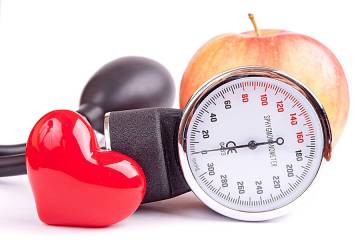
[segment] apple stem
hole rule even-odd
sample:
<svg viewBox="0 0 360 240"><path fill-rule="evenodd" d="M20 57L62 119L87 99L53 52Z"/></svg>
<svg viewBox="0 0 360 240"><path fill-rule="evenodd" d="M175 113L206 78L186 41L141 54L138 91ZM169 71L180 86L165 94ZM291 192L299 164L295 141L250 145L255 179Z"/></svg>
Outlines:
<svg viewBox="0 0 360 240"><path fill-rule="evenodd" d="M254 30L258 38L260 35L260 33L256 23L254 15L251 13L249 13L248 16L254 28Z"/></svg>

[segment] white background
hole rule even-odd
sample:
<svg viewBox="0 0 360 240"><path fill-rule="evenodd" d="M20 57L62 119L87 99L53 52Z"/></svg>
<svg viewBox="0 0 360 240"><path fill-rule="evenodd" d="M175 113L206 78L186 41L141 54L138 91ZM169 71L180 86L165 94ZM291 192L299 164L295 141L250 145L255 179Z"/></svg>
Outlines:
<svg viewBox="0 0 360 240"><path fill-rule="evenodd" d="M185 1L147 0L109 1L37 1L2 0L0 8L0 97L1 125L0 144L6 144L23 142L37 119L50 110L61 108L76 109L82 88L92 74L105 63L120 56L131 55L141 55L156 59L167 67L173 75L179 88L181 76L191 56L209 38L225 32L241 32L252 29L246 13L255 12L259 28L280 28L309 35L319 40L332 49L342 63L349 82L351 105L347 126L330 162L324 162L315 182L307 193L298 200L298 207L284 217L271 221L259 223L239 222L225 218L210 211L190 193L174 199L144 206L128 219L109 228L97 229L68 228L47 226L38 220L29 184L26 176L0 179L0 239L26 238L43 239L50 236L54 239L64 239L64 234L74 238L98 239L190 239L190 237L206 239L224 239L228 237L236 239L316 239L359 238L360 216L360 158L359 154L360 94L360 38L358 24L360 20L358 1L319 1L309 0L293 1L283 0Z"/></svg>

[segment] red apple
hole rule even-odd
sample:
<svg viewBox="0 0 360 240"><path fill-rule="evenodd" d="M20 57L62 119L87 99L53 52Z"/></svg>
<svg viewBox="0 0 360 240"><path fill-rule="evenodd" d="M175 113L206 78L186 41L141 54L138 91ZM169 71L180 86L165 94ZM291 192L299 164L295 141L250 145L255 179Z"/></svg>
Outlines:
<svg viewBox="0 0 360 240"><path fill-rule="evenodd" d="M201 47L192 58L185 71L181 82L180 93L180 107L183 108L191 96L199 86L212 77L226 70L237 67L244 66L266 66L278 69L297 79L310 88L323 105L328 115L333 134L333 142L337 141L343 129L347 118L349 106L349 100L348 87L345 75L341 65L333 53L325 46L318 41L310 37L304 35L281 30L268 29L264 30L258 30L251 14L248 14L254 25L255 31L241 33L239 34L225 34L217 36L210 40Z"/></svg>

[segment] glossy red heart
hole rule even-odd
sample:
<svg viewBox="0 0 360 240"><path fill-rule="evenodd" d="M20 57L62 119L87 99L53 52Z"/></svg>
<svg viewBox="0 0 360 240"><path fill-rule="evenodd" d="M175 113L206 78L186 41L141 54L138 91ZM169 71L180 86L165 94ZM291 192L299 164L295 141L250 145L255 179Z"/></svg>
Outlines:
<svg viewBox="0 0 360 240"><path fill-rule="evenodd" d="M29 137L26 148L26 159L28 175L35 198L38 214L41 220L46 223L52 225L80 226L89 227L101 227L113 224L131 215L139 207L145 192L145 177L141 168L132 158L117 152L103 150L99 148L94 132L89 123L77 113L66 110L56 110L45 115L36 123Z"/></svg>

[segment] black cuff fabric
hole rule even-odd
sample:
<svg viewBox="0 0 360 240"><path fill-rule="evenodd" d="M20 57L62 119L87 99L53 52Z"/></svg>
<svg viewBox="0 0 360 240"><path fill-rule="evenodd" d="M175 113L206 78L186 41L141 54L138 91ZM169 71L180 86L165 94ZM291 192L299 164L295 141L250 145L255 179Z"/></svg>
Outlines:
<svg viewBox="0 0 360 240"><path fill-rule="evenodd" d="M166 108L148 108L146 109L139 109L115 112L111 112L109 118L109 132L111 147L112 150L121 152L135 159L142 168L146 177L147 187L143 203L158 201L174 197L189 191L191 191L185 180L182 173L179 162L178 147L178 130L183 110Z"/></svg>

